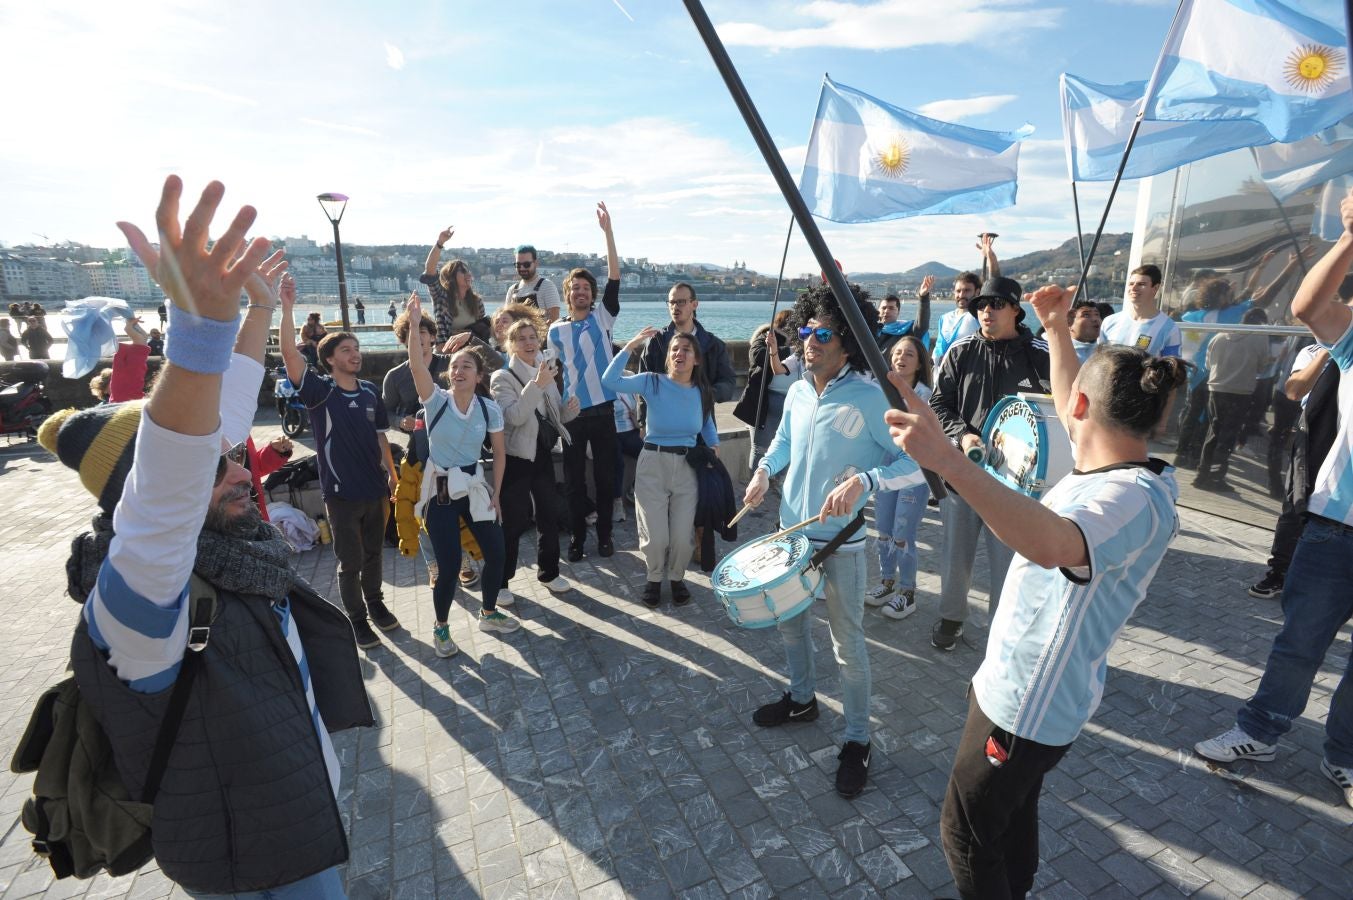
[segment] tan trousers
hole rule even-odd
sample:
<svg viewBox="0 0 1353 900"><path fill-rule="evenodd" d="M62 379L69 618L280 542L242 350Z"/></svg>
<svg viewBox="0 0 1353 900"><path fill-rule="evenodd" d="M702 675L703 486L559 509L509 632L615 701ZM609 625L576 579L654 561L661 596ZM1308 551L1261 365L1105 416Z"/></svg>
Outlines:
<svg viewBox="0 0 1353 900"><path fill-rule="evenodd" d="M648 582L681 581L693 554L694 544L693 524L697 500L697 479L694 471L682 455L643 449L638 457L634 488L638 525L639 546L646 562Z"/></svg>

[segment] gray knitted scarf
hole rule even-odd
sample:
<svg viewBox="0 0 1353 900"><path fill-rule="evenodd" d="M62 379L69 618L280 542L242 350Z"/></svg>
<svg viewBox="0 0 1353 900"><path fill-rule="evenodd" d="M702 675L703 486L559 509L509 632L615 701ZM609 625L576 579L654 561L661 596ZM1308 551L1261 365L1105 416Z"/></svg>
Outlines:
<svg viewBox="0 0 1353 900"><path fill-rule="evenodd" d="M194 572L220 590L245 595L256 595L275 601L285 597L296 579L289 561L291 549L276 527L262 521L252 538L239 538L204 529L200 532ZM67 562L68 594L82 604L96 584L99 570L107 554L113 535L111 516L100 512L94 518L91 531L74 537Z"/></svg>

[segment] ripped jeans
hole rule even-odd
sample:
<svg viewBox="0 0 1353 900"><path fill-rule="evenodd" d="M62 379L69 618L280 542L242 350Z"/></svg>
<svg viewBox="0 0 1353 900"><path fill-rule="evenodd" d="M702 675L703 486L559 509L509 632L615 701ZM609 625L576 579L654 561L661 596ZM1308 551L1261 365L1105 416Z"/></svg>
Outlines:
<svg viewBox="0 0 1353 900"><path fill-rule="evenodd" d="M915 589L918 558L915 541L918 528L929 498L929 487L925 482L897 491L879 491L875 497L875 527L878 533L881 580L893 580L898 590Z"/></svg>

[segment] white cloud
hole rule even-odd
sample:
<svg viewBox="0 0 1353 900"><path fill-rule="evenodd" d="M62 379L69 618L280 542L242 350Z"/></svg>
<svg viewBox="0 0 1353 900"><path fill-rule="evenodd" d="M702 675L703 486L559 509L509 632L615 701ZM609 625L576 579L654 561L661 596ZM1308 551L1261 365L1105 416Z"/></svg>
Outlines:
<svg viewBox="0 0 1353 900"><path fill-rule="evenodd" d="M949 122L955 122L965 118L987 114L1018 99L1016 95L1005 94L1001 95L988 95L962 99L946 99L934 101L918 107L917 112L926 116Z"/></svg>
<svg viewBox="0 0 1353 900"><path fill-rule="evenodd" d="M388 42L383 43L386 59L386 63L391 69L398 70L402 70L405 65L405 57L400 48L395 45Z"/></svg>
<svg viewBox="0 0 1353 900"><path fill-rule="evenodd" d="M776 28L756 22L725 22L716 28L725 44L765 47L775 49L799 49L811 47L835 47L866 50L886 50L927 45L960 45L996 34L1006 37L1023 30L1052 27L1058 23L1062 10L1033 7L1028 0L951 0L945 3L921 3L914 0L877 0L871 3L851 3L840 0L812 0L795 8L794 16L817 24Z"/></svg>

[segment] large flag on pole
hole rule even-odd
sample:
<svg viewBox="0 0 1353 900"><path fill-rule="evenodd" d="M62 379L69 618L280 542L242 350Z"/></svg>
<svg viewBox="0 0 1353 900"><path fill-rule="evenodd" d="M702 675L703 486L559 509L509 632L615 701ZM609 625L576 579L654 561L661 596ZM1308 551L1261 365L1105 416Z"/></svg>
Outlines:
<svg viewBox="0 0 1353 900"><path fill-rule="evenodd" d="M921 215L983 213L1015 204L1019 142L1033 131L1031 125L1010 133L988 131L942 122L893 106L825 78L798 188L813 215L838 222L858 223Z"/></svg>
<svg viewBox="0 0 1353 900"><path fill-rule="evenodd" d="M1331 126L1353 113L1353 92L1350 88L1346 25L1321 21L1276 0L1185 0L1163 48L1158 67L1158 85L1145 102L1144 119L1167 121L1210 121L1247 120L1260 123L1275 140L1286 142L1296 141Z"/></svg>
<svg viewBox="0 0 1353 900"><path fill-rule="evenodd" d="M1113 85L1098 84L1065 72L1060 78L1065 145L1071 181L1113 181L1145 91L1145 80ZM1270 143L1275 139L1257 122L1243 120L1222 122L1142 122L1122 177L1132 179L1158 174L1201 159L1240 148Z"/></svg>

